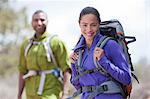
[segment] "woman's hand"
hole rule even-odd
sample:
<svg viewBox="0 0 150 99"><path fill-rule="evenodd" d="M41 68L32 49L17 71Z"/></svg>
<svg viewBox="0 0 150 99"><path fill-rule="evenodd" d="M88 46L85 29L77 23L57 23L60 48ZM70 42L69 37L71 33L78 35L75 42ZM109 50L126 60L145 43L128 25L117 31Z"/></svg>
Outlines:
<svg viewBox="0 0 150 99"><path fill-rule="evenodd" d="M75 62L79 57L79 55L77 53L73 52L72 54L71 52L70 59L71 63L75 63Z"/></svg>
<svg viewBox="0 0 150 99"><path fill-rule="evenodd" d="M103 57L101 56L104 56L104 50L100 48L96 47L93 54L94 60L99 60Z"/></svg>

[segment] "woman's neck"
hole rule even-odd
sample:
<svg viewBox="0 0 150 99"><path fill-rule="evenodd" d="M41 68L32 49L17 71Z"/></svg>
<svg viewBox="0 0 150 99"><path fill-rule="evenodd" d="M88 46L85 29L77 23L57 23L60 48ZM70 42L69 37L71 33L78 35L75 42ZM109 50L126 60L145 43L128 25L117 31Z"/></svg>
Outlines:
<svg viewBox="0 0 150 99"><path fill-rule="evenodd" d="M93 40L86 40L86 43L89 49L91 47Z"/></svg>

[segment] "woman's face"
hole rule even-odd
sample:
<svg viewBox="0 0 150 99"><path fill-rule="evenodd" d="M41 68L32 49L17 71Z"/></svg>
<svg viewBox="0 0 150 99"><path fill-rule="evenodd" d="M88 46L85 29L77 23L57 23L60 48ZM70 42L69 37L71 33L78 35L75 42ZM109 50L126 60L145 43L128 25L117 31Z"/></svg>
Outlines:
<svg viewBox="0 0 150 99"><path fill-rule="evenodd" d="M86 41L90 41L93 40L93 39L97 32L99 28L99 24L100 25L98 20L96 16L93 14L87 14L82 16L80 21L79 24L79 25L81 29L81 34L85 37Z"/></svg>

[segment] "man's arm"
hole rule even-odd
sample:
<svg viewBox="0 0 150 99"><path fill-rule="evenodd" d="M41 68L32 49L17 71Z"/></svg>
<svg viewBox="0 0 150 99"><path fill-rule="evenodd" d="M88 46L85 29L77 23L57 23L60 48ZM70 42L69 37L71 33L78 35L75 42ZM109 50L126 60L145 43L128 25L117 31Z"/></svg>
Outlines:
<svg viewBox="0 0 150 99"><path fill-rule="evenodd" d="M64 71L63 76L64 77L63 82L63 87L62 98L60 99L65 99L67 95L68 97L69 93L70 88L69 90L70 83L71 73L71 69L68 69Z"/></svg>
<svg viewBox="0 0 150 99"><path fill-rule="evenodd" d="M25 80L23 78L23 73L19 73L19 80L18 93L18 99L22 99L22 95L25 84Z"/></svg>

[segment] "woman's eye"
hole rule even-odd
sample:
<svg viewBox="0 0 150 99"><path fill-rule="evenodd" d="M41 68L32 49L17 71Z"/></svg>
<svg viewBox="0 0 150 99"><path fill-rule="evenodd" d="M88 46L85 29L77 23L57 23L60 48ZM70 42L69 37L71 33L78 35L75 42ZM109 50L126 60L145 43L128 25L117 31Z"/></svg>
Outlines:
<svg viewBox="0 0 150 99"><path fill-rule="evenodd" d="M95 24L90 25L94 27L98 25Z"/></svg>

